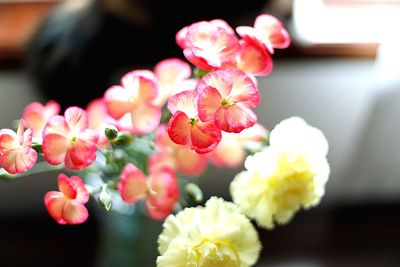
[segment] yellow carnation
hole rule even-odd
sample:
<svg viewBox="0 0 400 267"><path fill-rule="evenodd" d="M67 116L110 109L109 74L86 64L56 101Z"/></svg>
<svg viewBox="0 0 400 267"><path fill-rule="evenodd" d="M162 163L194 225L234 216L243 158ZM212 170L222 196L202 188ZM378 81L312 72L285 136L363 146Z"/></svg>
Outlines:
<svg viewBox="0 0 400 267"><path fill-rule="evenodd" d="M246 170L238 174L230 185L230 191L234 201L248 217L255 219L260 226L270 229L274 227L275 222L282 224L287 223L301 207L309 208L318 204L325 191L325 185L329 177L330 169L326 159L326 155L328 151L328 142L321 131L308 125L302 118L293 117L283 121L272 130L270 137L270 146L260 152L248 157L245 163Z"/></svg>
<svg viewBox="0 0 400 267"><path fill-rule="evenodd" d="M243 215L235 204L227 202L219 198L213 197L203 207L187 208L175 215L170 215L164 223L163 230L158 239L160 256L157 259L157 267L245 267L253 265L257 260L261 247L257 232L249 220Z"/></svg>

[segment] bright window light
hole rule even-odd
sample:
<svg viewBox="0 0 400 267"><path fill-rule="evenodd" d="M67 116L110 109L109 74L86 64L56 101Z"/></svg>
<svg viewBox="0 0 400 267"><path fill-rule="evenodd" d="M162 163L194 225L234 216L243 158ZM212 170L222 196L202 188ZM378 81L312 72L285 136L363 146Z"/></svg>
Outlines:
<svg viewBox="0 0 400 267"><path fill-rule="evenodd" d="M400 24L400 0L368 0L353 0L349 1L341 0L293 0L293 25L295 36L299 42L306 44L351 44L374 43L380 43L384 40L396 38L400 38L396 32L399 30L395 28Z"/></svg>

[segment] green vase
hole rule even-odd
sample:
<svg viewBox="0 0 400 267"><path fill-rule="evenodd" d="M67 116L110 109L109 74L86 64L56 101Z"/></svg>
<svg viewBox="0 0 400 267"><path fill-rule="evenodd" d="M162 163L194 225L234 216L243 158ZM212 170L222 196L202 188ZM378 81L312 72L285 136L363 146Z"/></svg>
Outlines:
<svg viewBox="0 0 400 267"><path fill-rule="evenodd" d="M157 247L157 240L158 236L161 231L162 222L155 221L148 217L144 211L143 206L139 204L131 207L129 212L120 212L112 211L101 217L100 224L101 234L97 262L96 267L151 267L156 266L156 259L158 254Z"/></svg>

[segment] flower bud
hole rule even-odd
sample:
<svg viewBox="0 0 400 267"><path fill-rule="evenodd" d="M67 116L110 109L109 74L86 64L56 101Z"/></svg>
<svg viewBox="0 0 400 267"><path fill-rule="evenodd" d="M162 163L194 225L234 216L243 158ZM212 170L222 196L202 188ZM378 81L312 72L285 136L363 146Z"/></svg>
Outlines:
<svg viewBox="0 0 400 267"><path fill-rule="evenodd" d="M115 140L118 136L118 130L115 126L111 125L105 128L105 135L109 141L111 141Z"/></svg>
<svg viewBox="0 0 400 267"><path fill-rule="evenodd" d="M190 199L195 202L198 203L200 203L203 199L203 195L202 191L199 187L199 186L193 183L188 183L185 187L186 192Z"/></svg>
<svg viewBox="0 0 400 267"><path fill-rule="evenodd" d="M130 144L133 140L133 135L127 132L121 132L123 133L119 133L118 136L113 142L116 145L126 145Z"/></svg>
<svg viewBox="0 0 400 267"><path fill-rule="evenodd" d="M42 144L38 143L32 143L32 149L33 149L38 153L42 153Z"/></svg>
<svg viewBox="0 0 400 267"><path fill-rule="evenodd" d="M104 185L102 185L100 195L99 193L98 199L99 203L104 210L109 211L111 210L113 202L112 201L112 197L106 190L106 186Z"/></svg>

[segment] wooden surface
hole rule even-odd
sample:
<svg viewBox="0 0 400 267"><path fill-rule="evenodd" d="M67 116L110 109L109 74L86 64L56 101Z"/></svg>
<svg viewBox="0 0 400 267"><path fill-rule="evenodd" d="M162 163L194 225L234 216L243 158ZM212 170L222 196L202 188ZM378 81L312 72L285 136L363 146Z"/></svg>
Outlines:
<svg viewBox="0 0 400 267"><path fill-rule="evenodd" d="M0 3L0 61L9 60L17 60L22 57L26 43L34 32L43 18L57 3L53 2L21 3Z"/></svg>

